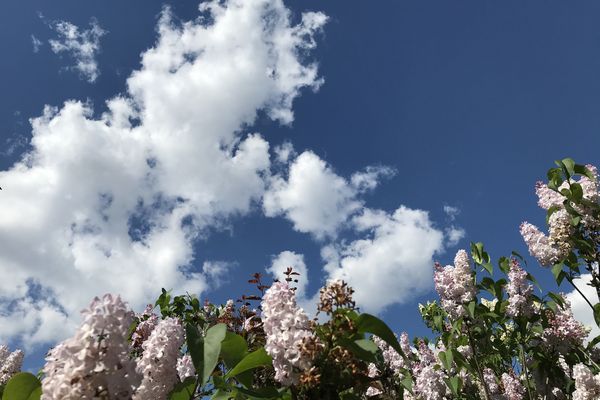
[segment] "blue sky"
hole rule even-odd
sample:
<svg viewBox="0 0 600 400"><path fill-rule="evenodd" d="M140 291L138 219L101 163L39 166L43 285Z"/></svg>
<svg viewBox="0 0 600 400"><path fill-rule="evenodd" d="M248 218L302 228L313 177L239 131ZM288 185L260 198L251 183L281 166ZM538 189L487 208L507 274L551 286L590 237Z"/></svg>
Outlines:
<svg viewBox="0 0 600 400"><path fill-rule="evenodd" d="M435 296L428 267L434 259L448 265L457 249L482 240L494 257L526 251L517 229L523 219L542 225L545 213L536 206L533 185L558 158L569 156L580 162L598 164L600 120L600 5L594 2L479 2L406 1L371 4L335 1L265 2L258 0L225 2L224 8L182 28L180 23L198 18L198 2L90 1L8 2L0 18L2 61L0 107L0 195L0 273L9 279L0 284L0 341L29 349L28 367L36 368L45 349L77 323L77 312L95 295L116 289L136 307L155 298L162 279L171 282L174 289L202 291L201 297L220 302L250 290L245 280L253 272L264 272L285 250L302 256L309 280L303 300L306 306L326 278L342 276L355 283L364 309L382 314L396 330L422 336L428 332L418 318L417 304ZM73 68L91 23L102 29L90 58L97 67L97 78ZM55 52L49 40L67 44L59 29L61 20L79 28L71 47ZM553 289L550 274L531 261L529 271ZM113 107L113 115L103 118L109 99L126 99ZM32 125L28 119L43 116L45 104L57 109ZM165 5L171 6L172 22L159 19ZM457 243L448 236L449 229L465 233ZM63 106L66 100L82 101L88 106ZM444 210L444 205L460 211L452 218ZM246 24L226 22L231 13ZM157 26L163 26L163 42L158 42ZM198 34L191 44L183 32ZM140 54L146 52L149 62L141 64ZM282 265L295 258L280 258Z"/></svg>

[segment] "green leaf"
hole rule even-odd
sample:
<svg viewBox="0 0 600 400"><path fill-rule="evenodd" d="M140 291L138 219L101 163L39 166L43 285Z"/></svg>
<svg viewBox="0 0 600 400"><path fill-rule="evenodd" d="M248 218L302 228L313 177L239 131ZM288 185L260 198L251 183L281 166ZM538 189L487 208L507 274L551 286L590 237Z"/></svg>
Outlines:
<svg viewBox="0 0 600 400"><path fill-rule="evenodd" d="M170 393L168 399L171 400L190 400L194 398L194 394L196 386L196 377L187 377L183 382L179 382Z"/></svg>
<svg viewBox="0 0 600 400"><path fill-rule="evenodd" d="M594 310L593 315L594 313L594 319L598 327L599 326L600 328L600 303L598 303L594 305Z"/></svg>
<svg viewBox="0 0 600 400"><path fill-rule="evenodd" d="M412 392L413 382L412 378L410 374L406 374L404 378L402 379L401 383L403 387L407 389L411 394Z"/></svg>
<svg viewBox="0 0 600 400"><path fill-rule="evenodd" d="M225 336L225 338L221 344L221 355L227 367L230 368L234 367L248 352L247 344L245 340L239 335L228 331Z"/></svg>
<svg viewBox="0 0 600 400"><path fill-rule="evenodd" d="M357 321L357 327L358 333L369 333L374 334L383 340L401 355L405 356L396 337L391 329L380 319L370 314L365 313L360 315Z"/></svg>
<svg viewBox="0 0 600 400"><path fill-rule="evenodd" d="M236 376L241 373L255 368L264 366L271 365L272 361L271 357L268 355L263 347L261 347L255 351L250 353L243 358L238 364L225 375L225 380Z"/></svg>
<svg viewBox="0 0 600 400"><path fill-rule="evenodd" d="M186 343L192 359L193 364L199 376L202 376L201 372L204 364L204 340L198 331L198 329L192 324L186 324Z"/></svg>
<svg viewBox="0 0 600 400"><path fill-rule="evenodd" d="M352 352L355 356L364 361L369 362L375 362L375 355L379 349L375 343L371 340L365 339L361 339L353 341L343 338L338 341L341 345L345 347Z"/></svg>
<svg viewBox="0 0 600 400"><path fill-rule="evenodd" d="M537 280L532 274L528 273L527 274L527 279L531 282L541 291L543 291L542 290L541 286Z"/></svg>
<svg viewBox="0 0 600 400"><path fill-rule="evenodd" d="M234 396L232 393L219 389L212 395L211 400L228 400L232 398L234 398Z"/></svg>
<svg viewBox="0 0 600 400"><path fill-rule="evenodd" d="M452 377L444 379L447 385L451 390L454 395L458 395L459 385L459 380L458 376L452 376Z"/></svg>
<svg viewBox="0 0 600 400"><path fill-rule="evenodd" d="M557 304L562 308L564 308L564 299L560 296L552 292L550 292L549 291L548 296L552 298L556 304Z"/></svg>
<svg viewBox="0 0 600 400"><path fill-rule="evenodd" d="M574 168L574 172L577 174L585 176L592 180L596 180L594 175L586 166L578 164L575 164Z"/></svg>
<svg viewBox="0 0 600 400"><path fill-rule="evenodd" d="M483 244L479 242L475 243L471 242L471 255L475 263L480 264L483 262Z"/></svg>
<svg viewBox="0 0 600 400"><path fill-rule="evenodd" d="M469 313L469 315L473 320L475 317L475 313L476 301L474 300L469 303L467 308Z"/></svg>
<svg viewBox="0 0 600 400"><path fill-rule="evenodd" d="M493 275L493 264L489 263L490 262L486 262L482 264L481 264L484 269L491 275Z"/></svg>
<svg viewBox="0 0 600 400"><path fill-rule="evenodd" d="M505 274L509 274L508 273L510 270L510 260L506 257L500 257L500 258L498 262L499 269Z"/></svg>
<svg viewBox="0 0 600 400"><path fill-rule="evenodd" d="M7 383L4 389L2 400L39 400L42 393L40 381L32 374L27 372L22 372L14 375Z"/></svg>
<svg viewBox="0 0 600 400"><path fill-rule="evenodd" d="M201 385L204 385L212 374L218 362L221 349L221 343L225 337L226 333L226 324L220 323L209 328L204 339L204 358L202 374L197 374L202 377Z"/></svg>
<svg viewBox="0 0 600 400"><path fill-rule="evenodd" d="M590 350L594 348L599 342L600 344L600 335L599 335L594 338L594 339L589 342L587 346L588 350Z"/></svg>
<svg viewBox="0 0 600 400"><path fill-rule="evenodd" d="M554 277L558 285L559 284L562 282L562 281L564 277L562 273L563 271L563 265L562 263L558 263L558 264L553 265L551 270Z"/></svg>
<svg viewBox="0 0 600 400"><path fill-rule="evenodd" d="M575 174L575 163L573 159L569 158L564 158L561 162L561 166L567 177L568 178Z"/></svg>
<svg viewBox="0 0 600 400"><path fill-rule="evenodd" d="M576 183L571 183L570 188L573 198L574 201L579 202L583 197L583 190L580 184Z"/></svg>
<svg viewBox="0 0 600 400"><path fill-rule="evenodd" d="M261 399L268 399L279 398L280 394L276 388L274 387L254 388L249 390L244 388L238 387L237 390L242 393L252 398Z"/></svg>

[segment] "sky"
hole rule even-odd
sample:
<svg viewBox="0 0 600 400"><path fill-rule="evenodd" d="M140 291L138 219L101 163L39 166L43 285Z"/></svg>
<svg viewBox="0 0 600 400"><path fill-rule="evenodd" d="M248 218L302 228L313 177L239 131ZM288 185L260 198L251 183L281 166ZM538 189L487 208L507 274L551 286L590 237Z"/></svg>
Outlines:
<svg viewBox="0 0 600 400"><path fill-rule="evenodd" d="M543 226L545 213L537 207L533 187L555 160L566 157L598 165L600 117L600 6L597 2L521 1L490 2L398 1L381 2L244 0L159 2L137 1L7 1L0 16L0 52L5 55L0 65L0 285L0 342L27 350L26 368L38 369L48 347L71 335L79 321L79 313L97 294L118 293L137 311L155 300L163 287L219 303L254 291L247 281L253 272L262 272L268 282L292 265L301 273L297 297L310 313L319 289L327 279L343 278L353 286L361 310L382 316L398 332L427 335L416 305L433 298L432 263L451 264L456 251L481 240L495 259L514 250L528 256L517 227L524 220ZM556 288L550 273L528 257L528 269L547 289L569 291L568 287ZM578 317L590 323L580 301L572 298Z"/></svg>

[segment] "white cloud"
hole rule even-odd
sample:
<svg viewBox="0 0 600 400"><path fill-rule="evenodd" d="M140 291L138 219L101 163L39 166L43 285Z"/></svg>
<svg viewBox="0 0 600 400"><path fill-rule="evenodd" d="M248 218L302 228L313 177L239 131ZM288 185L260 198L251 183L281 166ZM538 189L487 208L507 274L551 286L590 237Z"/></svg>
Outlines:
<svg viewBox="0 0 600 400"><path fill-rule="evenodd" d="M397 173L393 168L386 166L369 166L363 171L354 173L351 177L351 185L359 192L365 192L373 190L376 188L382 178L391 178Z"/></svg>
<svg viewBox="0 0 600 400"><path fill-rule="evenodd" d="M299 298L303 298L305 295L307 286L309 281L308 278L308 270L304 260L304 256L291 251L284 251L273 257L271 266L266 269L266 271L273 275L274 278L283 282L286 278L285 273L289 267L299 274L291 277L299 281L296 283L293 282L289 284L297 288L296 294Z"/></svg>
<svg viewBox="0 0 600 400"><path fill-rule="evenodd" d="M600 334L600 330L595 322L592 310L583 297L574 289L574 290L566 295L568 301L570 301L572 308L574 317L579 321L589 328L592 328L588 339L592 339ZM580 278L574 279L574 283L594 305L598 299L595 288L589 285L591 281L591 274L583 274Z"/></svg>
<svg viewBox="0 0 600 400"><path fill-rule="evenodd" d="M444 205L443 208L444 212L447 216L450 221L454 221L461 211L458 207L456 207L448 205Z"/></svg>
<svg viewBox="0 0 600 400"><path fill-rule="evenodd" d="M432 285L433 256L444 249L444 234L434 227L427 212L402 206L392 213L387 213L383 211L366 209L359 215L353 218L353 224L355 229L366 234L365 238L346 243L325 246L322 250L322 256L326 263L325 269L329 279L343 279L355 289L355 299L363 311L379 313L389 305L405 302L429 289Z"/></svg>
<svg viewBox="0 0 600 400"><path fill-rule="evenodd" d="M367 167L365 171L354 173L349 181L336 174L326 162L310 151L305 151L290 162L287 178L280 174L273 177L263 200L264 211L267 216L274 216L283 215L293 223L294 229L300 232L309 233L318 239L335 238L339 230L344 227L351 216L362 209L363 202L360 198L361 193L375 188L381 178L393 175L394 170L388 167ZM278 148L278 158L287 160L293 152L293 148Z"/></svg>
<svg viewBox="0 0 600 400"><path fill-rule="evenodd" d="M452 247L456 245L466 236L466 232L463 228L454 226L450 226L450 227L445 230L445 231L447 238L447 246Z"/></svg>
<svg viewBox="0 0 600 400"><path fill-rule="evenodd" d="M32 34L30 37L31 37L33 49L33 52L36 53L38 52L40 48L43 44L43 42L37 38L37 37Z"/></svg>
<svg viewBox="0 0 600 400"><path fill-rule="evenodd" d="M78 71L81 76L89 82L93 84L99 75L99 69L96 57L100 49L100 38L108 32L102 29L96 20L92 19L89 29L80 31L79 27L67 21L60 21L54 22L49 26L58 34L58 38L49 40L50 47L55 54L66 53L75 61L75 64L69 68ZM32 37L35 53L39 48L41 42L32 35Z"/></svg>
<svg viewBox="0 0 600 400"><path fill-rule="evenodd" d="M334 237L342 224L347 220L349 216L360 208L361 204L356 198L356 192L345 179L335 174L327 164L311 151L306 151L301 154L291 163L287 180L280 176L276 176L273 180L268 191L265 195L263 204L266 216L284 215L294 224L294 229L300 232L311 233L317 238Z"/></svg>
<svg viewBox="0 0 600 400"><path fill-rule="evenodd" d="M203 273L192 267L194 241L209 226L222 226L228 219L250 212L263 195L270 166L268 143L258 134L244 135L242 130L252 124L260 108L282 124L293 121L292 102L303 87L318 88L317 65L301 62L299 53L315 46L312 36L327 19L319 13L305 13L297 26L290 25L289 12L280 0L218 0L202 3L202 10L213 13L210 25L197 21L175 24L166 9L158 24L159 38L154 46L142 54L142 67L128 78L126 94L107 101L108 110L96 120L90 105L70 100L60 108L46 107L42 116L32 119L32 150L10 169L0 173L3 190L0 196L0 275L4 277L0 284L0 342L19 339L33 345L59 339L71 333L71 326L92 296L106 292L119 293L137 310L155 299L161 287L194 293L205 291L213 266ZM60 29L74 44L62 44L68 48L80 46L88 36L64 24ZM33 294L42 289L43 299Z"/></svg>
<svg viewBox="0 0 600 400"><path fill-rule="evenodd" d="M205 276L210 283L212 289L220 287L223 284L228 282L227 276L232 268L236 266L236 263L225 261L205 261L203 264L202 271Z"/></svg>

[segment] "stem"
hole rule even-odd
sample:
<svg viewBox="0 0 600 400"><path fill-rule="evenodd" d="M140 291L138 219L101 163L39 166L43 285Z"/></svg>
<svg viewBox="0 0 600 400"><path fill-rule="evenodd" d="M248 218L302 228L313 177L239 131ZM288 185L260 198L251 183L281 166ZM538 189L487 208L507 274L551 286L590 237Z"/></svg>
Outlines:
<svg viewBox="0 0 600 400"><path fill-rule="evenodd" d="M571 277L567 275L566 278L567 280L577 291L584 299L593 311L595 311L594 307L592 304L579 288L574 284L572 277Z"/></svg>
<svg viewBox="0 0 600 400"><path fill-rule="evenodd" d="M534 399L531 392L531 388L528 371L526 363L524 351L523 346L524 345L520 344L520 353L521 363L525 376L527 386L527 390L528 394L530 400L534 400Z"/></svg>
<svg viewBox="0 0 600 400"><path fill-rule="evenodd" d="M470 325L466 322L469 341L470 345L473 350L473 358L478 373L479 379L484 389L484 394L485 400L491 400L491 395L490 397L489 390L484 379L483 373L479 365L478 360L477 353L471 333L470 329Z"/></svg>

